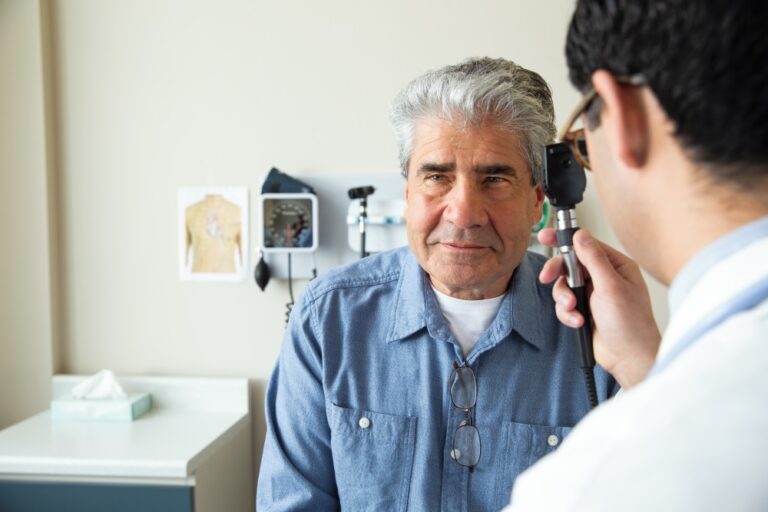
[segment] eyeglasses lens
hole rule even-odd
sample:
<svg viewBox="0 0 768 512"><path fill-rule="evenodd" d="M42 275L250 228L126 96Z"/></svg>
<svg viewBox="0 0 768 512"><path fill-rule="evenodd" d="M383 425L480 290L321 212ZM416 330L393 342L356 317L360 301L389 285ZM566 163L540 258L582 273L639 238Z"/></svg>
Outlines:
<svg viewBox="0 0 768 512"><path fill-rule="evenodd" d="M481 451L480 437L477 428L472 425L463 425L458 427L454 434L454 448L455 460L460 464L464 466L471 467L476 466L479 462Z"/></svg>
<svg viewBox="0 0 768 512"><path fill-rule="evenodd" d="M460 409L470 409L475 406L477 392L476 387L476 381L474 373L472 369L468 367L460 367L454 369L452 376L450 388L450 394L453 405Z"/></svg>

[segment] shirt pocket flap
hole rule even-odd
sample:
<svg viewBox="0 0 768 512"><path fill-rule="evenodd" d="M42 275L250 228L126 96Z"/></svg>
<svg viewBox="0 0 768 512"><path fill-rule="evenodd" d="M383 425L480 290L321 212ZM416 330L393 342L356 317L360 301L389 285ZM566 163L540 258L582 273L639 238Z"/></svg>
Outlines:
<svg viewBox="0 0 768 512"><path fill-rule="evenodd" d="M344 433L348 434L363 435L389 439L400 439L409 435L415 429L416 417L403 416L357 409L346 408L330 403L328 409L328 418L331 431L340 434Z"/></svg>
<svg viewBox="0 0 768 512"><path fill-rule="evenodd" d="M545 455L555 450L570 432L573 427L557 426L545 426L513 422L509 422L505 425L507 436L507 446L517 459L529 466Z"/></svg>

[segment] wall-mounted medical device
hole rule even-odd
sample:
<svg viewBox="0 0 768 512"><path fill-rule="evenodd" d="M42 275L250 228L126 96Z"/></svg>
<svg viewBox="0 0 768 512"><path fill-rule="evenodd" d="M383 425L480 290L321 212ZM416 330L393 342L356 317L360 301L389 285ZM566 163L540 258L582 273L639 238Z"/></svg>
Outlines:
<svg viewBox="0 0 768 512"><path fill-rule="evenodd" d="M288 310L293 303L292 282L292 262L291 255L295 253L314 253L318 246L318 227L319 223L317 198L311 186L272 167L263 184L259 204L260 221L258 225L260 258L254 270L254 280L263 291L273 275L272 265L276 264L277 253L287 254L287 277L289 285L290 300ZM267 261L269 253L274 255L273 260Z"/></svg>
<svg viewBox="0 0 768 512"><path fill-rule="evenodd" d="M260 195L260 210L261 214L260 231L260 246L263 253L278 252L293 252L298 253L315 251L318 246L318 208L317 197L311 193L268 193Z"/></svg>
<svg viewBox="0 0 768 512"><path fill-rule="evenodd" d="M405 201L401 199L368 198L367 214L364 219L366 238L366 252L377 252L387 250L407 244L407 234L404 215L405 207ZM347 241L350 248L356 252L360 253L362 239L359 228L361 218L358 209L358 201L351 201L348 207L346 220L347 226Z"/></svg>
<svg viewBox="0 0 768 512"><path fill-rule="evenodd" d="M358 222L360 237L360 257L365 258L369 254L366 248L366 235L367 213L367 205L368 197L375 192L375 187L368 185L367 186L353 187L348 190L348 197L353 200L358 200L359 206Z"/></svg>

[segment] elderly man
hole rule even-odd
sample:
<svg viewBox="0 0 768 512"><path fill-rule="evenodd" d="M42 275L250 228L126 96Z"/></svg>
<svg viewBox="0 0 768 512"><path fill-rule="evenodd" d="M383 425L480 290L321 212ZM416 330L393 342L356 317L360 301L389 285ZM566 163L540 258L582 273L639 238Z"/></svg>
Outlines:
<svg viewBox="0 0 768 512"><path fill-rule="evenodd" d="M581 231L575 238L575 251L592 277L591 307L595 325L595 354L627 390L589 415L556 453L521 476L515 487L511 511L768 511L768 133L767 69L768 53L768 5L764 2L649 0L579 1L571 22L566 49L571 80L585 96L571 120L583 119L589 154L578 157L592 168L597 191L619 239L641 266L670 287L671 320L660 343L638 267L632 260ZM570 325L580 325L585 319L573 310L575 299L560 279L554 287L559 318ZM544 282L558 279L562 263L557 257L540 274ZM552 232L546 231L542 240L553 244Z"/></svg>
<svg viewBox="0 0 768 512"><path fill-rule="evenodd" d="M554 138L553 110L549 88L540 76L507 60L475 59L420 76L399 93L390 116L397 135L406 187L408 247L379 254L331 272L309 284L290 320L283 348L266 395L267 434L258 486L258 510L485 511L503 507L518 473L554 449L589 408L573 331L557 322L550 287L536 280L545 258L527 251L531 227L541 216L542 200L540 147ZM614 381L599 371L598 392L604 399L615 391Z"/></svg>

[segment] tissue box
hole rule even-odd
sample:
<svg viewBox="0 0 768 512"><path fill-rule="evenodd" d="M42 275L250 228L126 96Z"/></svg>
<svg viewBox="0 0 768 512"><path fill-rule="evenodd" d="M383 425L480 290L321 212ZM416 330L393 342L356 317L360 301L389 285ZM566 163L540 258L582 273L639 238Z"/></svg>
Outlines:
<svg viewBox="0 0 768 512"><path fill-rule="evenodd" d="M117 422L128 422L137 419L151 409L151 395L147 393L130 393L124 398L94 399L75 399L68 397L51 400L51 415L53 420L75 420Z"/></svg>

